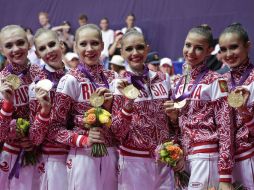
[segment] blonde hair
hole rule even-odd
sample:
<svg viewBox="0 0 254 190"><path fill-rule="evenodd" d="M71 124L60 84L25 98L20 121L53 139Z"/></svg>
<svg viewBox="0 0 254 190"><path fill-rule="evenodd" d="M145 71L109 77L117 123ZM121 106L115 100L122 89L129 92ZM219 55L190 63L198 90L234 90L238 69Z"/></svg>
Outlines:
<svg viewBox="0 0 254 190"><path fill-rule="evenodd" d="M75 37L75 39L76 43L77 43L79 35L80 32L86 29L90 29L94 30L98 33L98 37L100 40L101 42L102 40L102 33L100 29L97 25L93 24L88 24L84 25L80 27L76 30Z"/></svg>
<svg viewBox="0 0 254 190"><path fill-rule="evenodd" d="M3 27L0 32L0 43L1 41L2 35L8 31L9 32L11 30L17 30L21 31L24 35L25 40L28 42L27 36L25 31L24 28L20 27L22 26L16 25L8 25L4 27Z"/></svg>
<svg viewBox="0 0 254 190"><path fill-rule="evenodd" d="M145 44L147 44L145 37L142 33L139 32L135 29L128 29L130 30L126 32L123 36L121 42L121 46L123 46L124 42L124 40L130 36L136 36L140 37L144 39Z"/></svg>
<svg viewBox="0 0 254 190"><path fill-rule="evenodd" d="M33 38L34 43L35 47L37 46L36 43L36 39L43 34L47 33L52 35L54 38L55 40L56 38L57 42L60 42L58 38L58 36L56 32L49 29L47 29L41 28L37 30Z"/></svg>

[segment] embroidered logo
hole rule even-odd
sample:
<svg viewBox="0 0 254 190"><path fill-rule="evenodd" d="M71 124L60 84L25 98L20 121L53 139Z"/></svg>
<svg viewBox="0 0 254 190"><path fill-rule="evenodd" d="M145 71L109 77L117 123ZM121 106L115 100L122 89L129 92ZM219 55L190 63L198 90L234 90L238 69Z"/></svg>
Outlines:
<svg viewBox="0 0 254 190"><path fill-rule="evenodd" d="M5 172L8 172L9 170L9 166L7 162L5 161L0 164L0 169Z"/></svg>
<svg viewBox="0 0 254 190"><path fill-rule="evenodd" d="M228 88L227 81L225 80L221 80L221 79L217 82L219 83L219 87L222 93L223 92L224 94L224 92L228 92Z"/></svg>
<svg viewBox="0 0 254 190"><path fill-rule="evenodd" d="M72 169L72 159L69 159L66 164L66 165L68 169Z"/></svg>
<svg viewBox="0 0 254 190"><path fill-rule="evenodd" d="M38 167L39 172L41 173L45 173L45 163L41 163Z"/></svg>

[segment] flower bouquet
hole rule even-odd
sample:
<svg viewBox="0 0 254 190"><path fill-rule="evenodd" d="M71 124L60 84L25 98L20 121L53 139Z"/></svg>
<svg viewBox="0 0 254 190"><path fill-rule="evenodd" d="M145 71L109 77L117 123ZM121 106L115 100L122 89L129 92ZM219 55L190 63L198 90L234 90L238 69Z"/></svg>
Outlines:
<svg viewBox="0 0 254 190"><path fill-rule="evenodd" d="M23 148L19 154L11 171L9 177L9 179L12 179L14 175L17 178L19 178L19 173L20 167L24 167L30 165L34 165L37 163L39 156L39 155L36 150L35 151L33 147L26 149ZM30 124L29 121L26 120L22 118L18 118L16 122L16 131L17 133L21 138L28 137Z"/></svg>
<svg viewBox="0 0 254 190"><path fill-rule="evenodd" d="M171 141L160 145L155 149L156 160L161 162L167 164L168 166L175 167L177 163L183 156L183 152L181 148L176 144L175 144ZM189 182L189 174L185 171L177 171L179 172L175 172L175 181L176 189L183 189L187 187Z"/></svg>
<svg viewBox="0 0 254 190"><path fill-rule="evenodd" d="M110 127L110 126L112 122L111 118L111 114L107 111L106 110L101 108L102 107L96 107L88 110L84 115L84 123L85 127L89 129L95 127L104 127L102 126ZM107 149L105 145L106 144L96 143L92 145L92 147L91 156L96 157L102 157L106 155L108 155Z"/></svg>
<svg viewBox="0 0 254 190"><path fill-rule="evenodd" d="M37 163L39 155L38 156L37 151L34 150L32 146L31 148L27 149L24 149L24 159L22 161L22 166L35 165ZM29 121L26 120L21 118L18 118L16 124L16 130L21 137L28 137L30 124Z"/></svg>

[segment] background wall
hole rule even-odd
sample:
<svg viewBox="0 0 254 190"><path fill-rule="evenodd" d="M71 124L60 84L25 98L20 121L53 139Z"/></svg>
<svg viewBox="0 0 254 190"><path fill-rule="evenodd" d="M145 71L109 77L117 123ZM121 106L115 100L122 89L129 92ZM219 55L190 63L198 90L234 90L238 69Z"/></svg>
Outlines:
<svg viewBox="0 0 254 190"><path fill-rule="evenodd" d="M151 50L158 50L161 56L168 56L174 59L182 56L182 47L188 30L193 26L206 23L212 27L215 37L217 37L224 27L234 22L240 22L245 26L249 33L251 39L254 44L254 0L166 0L0 0L0 27L10 24L18 24L31 28L35 31L39 26L37 15L39 11L45 11L49 13L52 26L58 25L65 20L70 21L74 31L78 26L77 18L81 13L86 14L89 18L89 22L98 24L100 19L105 16L109 18L111 24L111 28L116 29L123 28L125 17L129 12L133 12L136 16L136 22L137 26L141 27L145 34L151 46ZM250 56L254 57L253 49Z"/></svg>

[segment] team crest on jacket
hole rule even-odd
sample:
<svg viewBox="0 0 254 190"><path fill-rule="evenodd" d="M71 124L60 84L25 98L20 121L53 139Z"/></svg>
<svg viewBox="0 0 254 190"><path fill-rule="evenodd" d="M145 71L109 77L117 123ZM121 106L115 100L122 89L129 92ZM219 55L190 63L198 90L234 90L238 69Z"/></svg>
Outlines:
<svg viewBox="0 0 254 190"><path fill-rule="evenodd" d="M224 92L228 92L228 88L227 81L223 79L221 79L217 82L219 83L219 87L222 93L223 92L224 94Z"/></svg>
<svg viewBox="0 0 254 190"><path fill-rule="evenodd" d="M8 172L9 170L9 166L7 162L5 161L0 164L0 169L4 172Z"/></svg>

